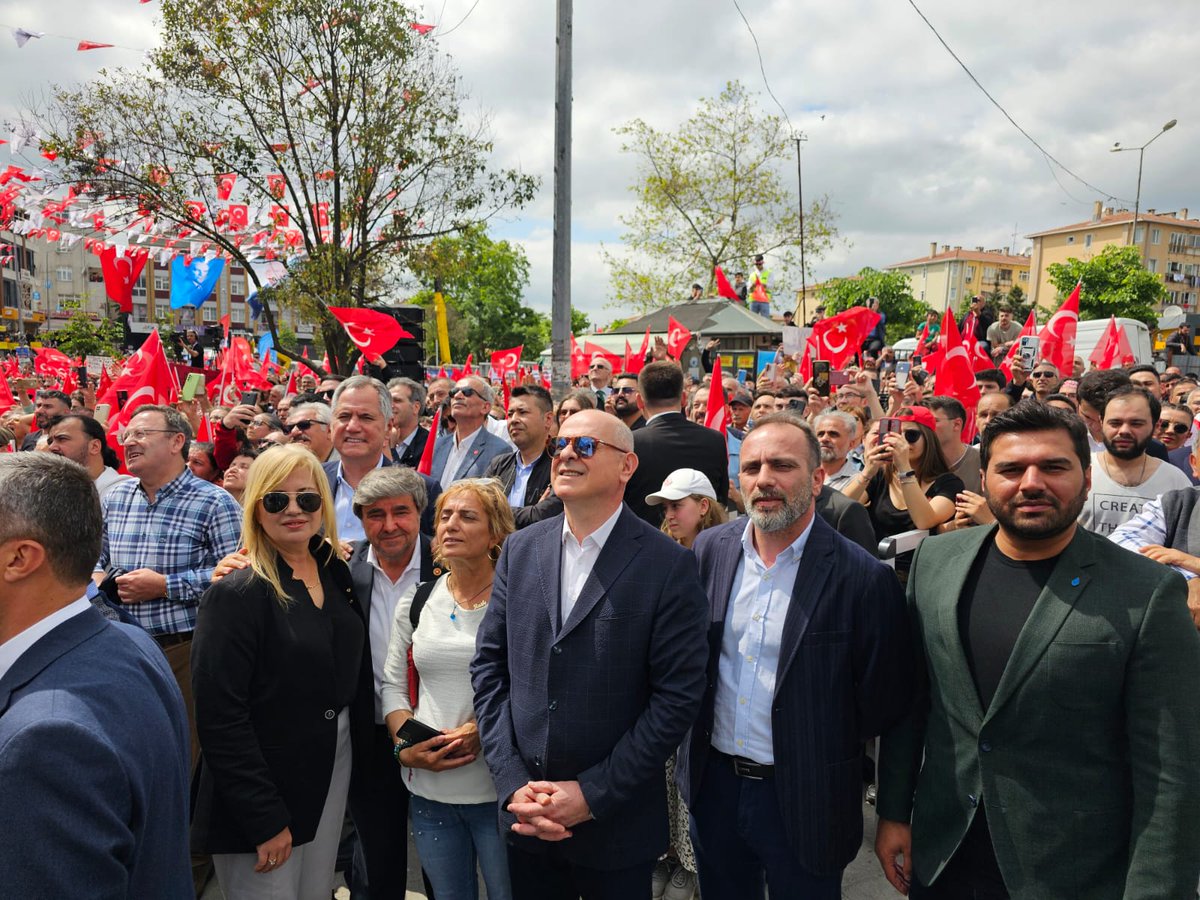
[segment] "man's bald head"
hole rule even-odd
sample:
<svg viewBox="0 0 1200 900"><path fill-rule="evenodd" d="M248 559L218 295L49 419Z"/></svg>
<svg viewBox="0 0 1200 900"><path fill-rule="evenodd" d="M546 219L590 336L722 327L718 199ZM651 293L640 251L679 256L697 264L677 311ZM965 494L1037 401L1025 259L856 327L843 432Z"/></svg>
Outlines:
<svg viewBox="0 0 1200 900"><path fill-rule="evenodd" d="M599 410L584 410L570 416L560 425L559 435L564 437L591 436L614 446L626 452L633 452L634 445L632 432L622 421L607 413Z"/></svg>

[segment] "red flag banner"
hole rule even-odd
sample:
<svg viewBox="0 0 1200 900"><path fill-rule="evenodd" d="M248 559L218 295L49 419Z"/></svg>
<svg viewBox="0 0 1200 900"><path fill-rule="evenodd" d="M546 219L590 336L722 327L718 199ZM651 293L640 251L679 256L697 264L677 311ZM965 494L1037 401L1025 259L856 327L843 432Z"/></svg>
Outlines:
<svg viewBox="0 0 1200 900"><path fill-rule="evenodd" d="M710 383L704 422L705 427L711 428L720 432L727 442L727 430L729 418L728 408L722 382L721 362L719 355L715 355L713 359L712 379Z"/></svg>
<svg viewBox="0 0 1200 900"><path fill-rule="evenodd" d="M176 396L175 383L157 329L154 329L138 351L129 357L117 378L113 381L108 394L99 398L99 402L108 403L112 411L108 423L109 442L123 460L123 447L117 442L117 438L139 406L150 404L161 405L174 403ZM123 392L128 395L124 405L118 404L118 395Z"/></svg>
<svg viewBox="0 0 1200 900"><path fill-rule="evenodd" d="M571 338L571 378L573 382L582 375L586 374L588 365L587 357L583 349L578 344L574 334Z"/></svg>
<svg viewBox="0 0 1200 900"><path fill-rule="evenodd" d="M1077 329L1079 317L1079 301L1081 286L1079 282L1063 305L1055 312L1041 331L1039 350L1041 357L1049 361L1056 366L1063 377L1070 377L1073 370Z"/></svg>
<svg viewBox="0 0 1200 900"><path fill-rule="evenodd" d="M682 354L692 337L692 333L672 316L669 316L668 325L667 347L669 355L677 360L681 359Z"/></svg>
<svg viewBox="0 0 1200 900"><path fill-rule="evenodd" d="M864 307L852 307L833 316L819 321L813 326L813 334L816 338L816 349L815 358L830 361L835 369L842 369L858 351L868 335L880 319L879 313L871 311Z"/></svg>
<svg viewBox="0 0 1200 900"><path fill-rule="evenodd" d="M720 266L716 266L714 272L718 295L725 298L736 302L740 302L740 297L729 281L727 277Z"/></svg>
<svg viewBox="0 0 1200 900"><path fill-rule="evenodd" d="M1110 321L1102 338L1090 355L1089 359L1098 369L1108 369L1119 366L1131 365L1134 361L1134 356L1124 328L1116 322L1115 317L1110 317Z"/></svg>
<svg viewBox="0 0 1200 900"><path fill-rule="evenodd" d="M619 372L622 361L621 357L597 345L590 342L585 342L584 347L584 352L589 368L594 363L597 358L605 360L609 363L614 373Z"/></svg>
<svg viewBox="0 0 1200 900"><path fill-rule="evenodd" d="M343 325L351 341L368 357L378 357L394 347L397 342L404 338L413 338L412 334L407 331L392 317L378 311L358 308L346 308L328 307L329 312Z"/></svg>
<svg viewBox="0 0 1200 900"><path fill-rule="evenodd" d="M117 256L117 248L109 246L100 255L102 273L106 293L109 299L116 303L121 311L128 313L133 310L132 293L135 285L140 277L149 257L149 253L125 251L121 256Z"/></svg>
<svg viewBox="0 0 1200 900"><path fill-rule="evenodd" d="M490 358L492 378L503 380L508 372L515 372L520 363L523 351L523 344L504 350L499 350L492 353Z"/></svg>
<svg viewBox="0 0 1200 900"><path fill-rule="evenodd" d="M69 377L73 363L70 357L55 348L35 348L34 370L36 374L52 377L62 383Z"/></svg>
<svg viewBox="0 0 1200 900"><path fill-rule="evenodd" d="M417 468L418 473L429 476L431 474L434 449L440 430L440 416L441 412L440 407L434 414L425 446Z"/></svg>
<svg viewBox="0 0 1200 900"><path fill-rule="evenodd" d="M940 363L935 380L934 395L951 397L958 400L967 412L967 418L962 431L962 439L967 442L975 436L975 410L978 404L980 391L976 384L973 367L951 311L946 309L940 333L945 337L945 351Z"/></svg>

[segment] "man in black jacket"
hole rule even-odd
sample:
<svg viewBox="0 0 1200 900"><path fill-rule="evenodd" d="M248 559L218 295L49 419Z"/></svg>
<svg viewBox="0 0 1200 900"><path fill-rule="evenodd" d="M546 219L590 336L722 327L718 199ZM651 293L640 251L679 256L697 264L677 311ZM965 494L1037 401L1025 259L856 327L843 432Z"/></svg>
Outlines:
<svg viewBox="0 0 1200 900"><path fill-rule="evenodd" d="M424 451L429 433L427 429L419 425L419 417L424 406L426 395L425 388L415 380L405 377L396 377L387 382L387 388L393 402L392 439L391 455L394 462L413 468L417 467Z"/></svg>
<svg viewBox="0 0 1200 900"><path fill-rule="evenodd" d="M512 388L507 415L507 425L510 438L517 447L515 452L494 457L484 475L498 479L510 503L517 528L522 528L562 512L562 502L549 493L551 461L546 449L548 435L553 419L553 402L548 390L538 385L523 385Z"/></svg>
<svg viewBox="0 0 1200 900"><path fill-rule="evenodd" d="M668 474L680 468L694 468L705 474L716 491L718 501L725 505L729 491L728 461L725 443L718 431L688 421L681 411L683 402L683 373L678 364L670 360L647 364L639 376L639 385L647 420L646 426L634 433L634 451L638 458L638 466L625 487L625 500L639 517L658 528L662 520L662 507L646 505L645 498L659 489Z"/></svg>

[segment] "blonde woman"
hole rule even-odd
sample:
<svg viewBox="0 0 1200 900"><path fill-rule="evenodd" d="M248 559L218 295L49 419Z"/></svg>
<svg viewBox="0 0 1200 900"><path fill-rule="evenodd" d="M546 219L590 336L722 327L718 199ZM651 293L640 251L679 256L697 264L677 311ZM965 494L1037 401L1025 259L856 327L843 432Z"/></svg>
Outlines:
<svg viewBox="0 0 1200 900"><path fill-rule="evenodd" d="M348 709L358 684L367 634L361 610L353 595L349 571L337 548L336 516L326 476L315 456L302 446L277 448L253 461L246 479L242 541L250 564L213 584L201 600L192 647L193 688L201 755L198 792L193 809L193 846L196 851L210 853L226 899L265 897L327 900L333 891L336 854L344 815L351 765Z"/></svg>
<svg viewBox="0 0 1200 900"><path fill-rule="evenodd" d="M646 503L650 506L663 505L664 517L661 530L682 545L690 549L695 538L702 530L728 521L725 509L718 503L713 486L705 474L695 469L686 468L676 470L668 475L659 491L646 497Z"/></svg>
<svg viewBox="0 0 1200 900"><path fill-rule="evenodd" d="M460 479L439 496L435 510L435 557L450 570L438 580L418 586L398 602L383 675L382 700L387 726L397 744L396 756L411 792L410 806L414 841L437 900L475 899L477 888L476 861L483 877L489 900L511 899L505 842L497 822L495 789L482 755L475 717L469 667L474 654L476 635L490 599L495 567L504 540L516 529L510 507L497 479ZM412 718L442 734L410 745L400 743L396 733ZM419 681L416 708L411 704L407 661L409 648Z"/></svg>

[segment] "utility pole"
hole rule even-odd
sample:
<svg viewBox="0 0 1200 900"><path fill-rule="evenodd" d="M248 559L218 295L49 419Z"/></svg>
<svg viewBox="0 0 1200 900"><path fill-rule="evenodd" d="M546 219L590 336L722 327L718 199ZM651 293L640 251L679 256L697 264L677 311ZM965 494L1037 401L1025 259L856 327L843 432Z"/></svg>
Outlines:
<svg viewBox="0 0 1200 900"><path fill-rule="evenodd" d="M571 193L572 115L572 54L573 0L557 0L554 184L554 210L552 268L552 340L551 344L552 392L556 401L565 396L570 386L571 290Z"/></svg>
<svg viewBox="0 0 1200 900"><path fill-rule="evenodd" d="M805 211L803 202L802 179L801 143L808 140L803 132L797 132L794 138L796 144L797 154L798 189L798 198L800 222L800 246L802 287L801 296L802 308L801 312L802 322L807 323L809 319L807 305L805 247Z"/></svg>

